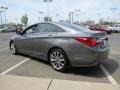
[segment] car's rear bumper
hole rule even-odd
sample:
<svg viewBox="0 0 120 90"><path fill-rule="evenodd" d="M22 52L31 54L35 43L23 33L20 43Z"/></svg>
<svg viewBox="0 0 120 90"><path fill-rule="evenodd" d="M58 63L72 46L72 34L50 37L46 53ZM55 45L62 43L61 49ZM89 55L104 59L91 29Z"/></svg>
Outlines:
<svg viewBox="0 0 120 90"><path fill-rule="evenodd" d="M74 54L70 56L69 55L69 59L71 66L80 66L84 67L89 66L94 66L107 59L109 54L109 47L105 48L104 50L100 51L92 51L85 54L86 53L83 53L79 52L81 53L77 52L78 53L73 52Z"/></svg>

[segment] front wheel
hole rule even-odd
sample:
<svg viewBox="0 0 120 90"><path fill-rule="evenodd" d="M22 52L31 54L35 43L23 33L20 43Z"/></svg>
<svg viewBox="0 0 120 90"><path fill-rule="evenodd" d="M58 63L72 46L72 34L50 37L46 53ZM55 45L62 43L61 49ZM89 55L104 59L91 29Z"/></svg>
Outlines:
<svg viewBox="0 0 120 90"><path fill-rule="evenodd" d="M53 68L54 69L58 71L62 72L66 70L68 61L66 56L63 50L59 49L54 49L50 52L49 57L49 59L51 64Z"/></svg>
<svg viewBox="0 0 120 90"><path fill-rule="evenodd" d="M12 42L10 44L10 49L12 53L12 54L16 55L17 54L17 50L15 46L15 44L16 43Z"/></svg>
<svg viewBox="0 0 120 90"><path fill-rule="evenodd" d="M5 32L5 30L2 30L2 32Z"/></svg>

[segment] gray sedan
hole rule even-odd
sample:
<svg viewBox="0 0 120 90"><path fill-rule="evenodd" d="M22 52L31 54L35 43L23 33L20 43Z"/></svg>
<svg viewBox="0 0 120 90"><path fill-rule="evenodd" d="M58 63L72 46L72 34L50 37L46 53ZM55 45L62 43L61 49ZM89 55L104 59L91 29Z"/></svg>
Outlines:
<svg viewBox="0 0 120 90"><path fill-rule="evenodd" d="M46 23L38 23L30 26L20 32L16 32L18 33L13 37L11 38L10 43L10 49L13 54L17 54L20 53L25 54L45 60L50 62L52 67L56 70L59 71L64 71L69 66L94 66L100 63L108 57L109 53L109 46L108 41L107 34L102 32L94 31L89 30L77 25L64 23L59 23L50 22Z"/></svg>

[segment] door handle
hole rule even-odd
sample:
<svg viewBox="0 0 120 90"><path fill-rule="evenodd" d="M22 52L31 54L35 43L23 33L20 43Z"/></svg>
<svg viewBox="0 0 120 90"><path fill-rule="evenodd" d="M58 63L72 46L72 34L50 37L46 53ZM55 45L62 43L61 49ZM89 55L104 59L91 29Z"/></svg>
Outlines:
<svg viewBox="0 0 120 90"><path fill-rule="evenodd" d="M55 37L53 35L49 35L49 38Z"/></svg>

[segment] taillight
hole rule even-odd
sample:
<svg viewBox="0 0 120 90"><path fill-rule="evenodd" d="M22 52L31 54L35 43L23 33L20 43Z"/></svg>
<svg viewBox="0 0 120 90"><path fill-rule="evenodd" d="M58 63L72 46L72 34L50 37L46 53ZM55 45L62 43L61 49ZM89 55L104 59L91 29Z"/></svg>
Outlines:
<svg viewBox="0 0 120 90"><path fill-rule="evenodd" d="M103 41L98 41L92 37L78 37L76 38L75 39L75 40L88 46L93 47L101 43Z"/></svg>

